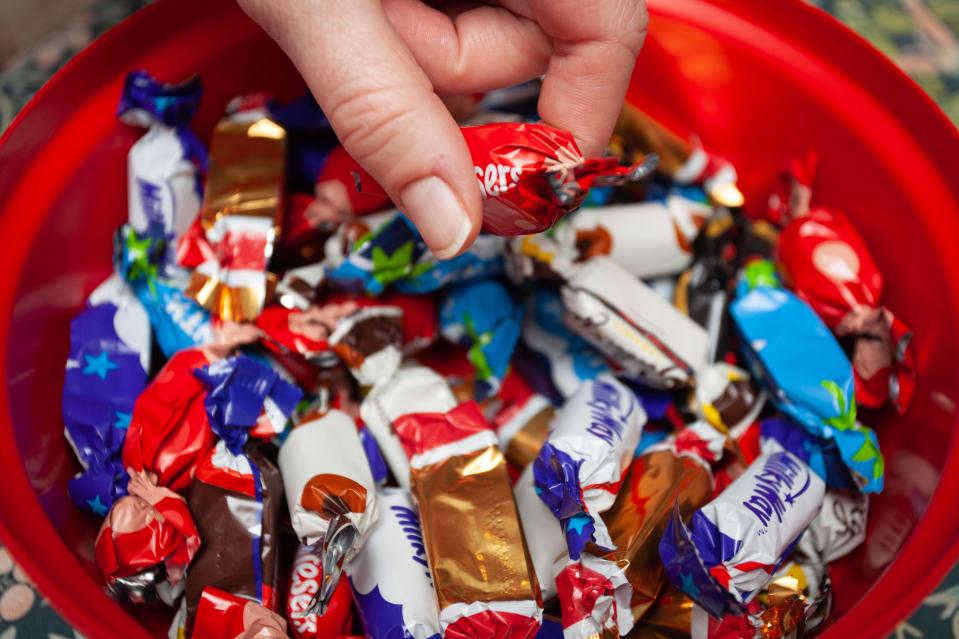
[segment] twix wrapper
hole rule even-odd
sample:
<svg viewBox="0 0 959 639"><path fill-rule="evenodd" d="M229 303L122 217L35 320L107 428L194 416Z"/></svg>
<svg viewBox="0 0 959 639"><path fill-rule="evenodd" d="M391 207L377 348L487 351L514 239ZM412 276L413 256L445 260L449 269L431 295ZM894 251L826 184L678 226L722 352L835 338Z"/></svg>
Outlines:
<svg viewBox="0 0 959 639"><path fill-rule="evenodd" d="M362 547L377 516L375 485L365 453L353 419L341 411L331 410L322 417L294 428L280 449L278 461L282 476L293 527L303 544L314 547L322 559L323 579L317 597L317 608L322 615L334 591L344 566Z"/></svg>
<svg viewBox="0 0 959 639"><path fill-rule="evenodd" d="M266 270L281 220L286 156L286 131L259 110L242 112L220 122L213 132L208 182L199 221L204 236L196 241L209 245L193 253L202 256L202 262L185 266L196 266L185 293L223 320L250 321L258 317L272 285Z"/></svg>
<svg viewBox="0 0 959 639"><path fill-rule="evenodd" d="M419 506L424 543L440 610L440 621L444 637L454 639L525 639L535 637L542 617L540 597L524 540L505 460L497 445L497 439L475 402L467 402L446 413L425 413L404 415L395 422L395 429L410 459L412 492Z"/></svg>

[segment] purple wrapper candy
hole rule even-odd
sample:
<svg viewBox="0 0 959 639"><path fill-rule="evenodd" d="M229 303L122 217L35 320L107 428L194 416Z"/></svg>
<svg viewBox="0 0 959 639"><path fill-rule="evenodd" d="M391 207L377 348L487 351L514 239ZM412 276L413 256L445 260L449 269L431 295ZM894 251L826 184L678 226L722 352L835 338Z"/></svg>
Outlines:
<svg viewBox="0 0 959 639"><path fill-rule="evenodd" d="M150 355L150 323L144 308L118 276L112 276L91 294L87 307L72 321L70 351L66 365L62 403L65 434L84 470L71 480L69 487L71 497L78 506L102 517L117 498L126 494L127 475L120 460L126 433L136 399L146 386Z"/></svg>

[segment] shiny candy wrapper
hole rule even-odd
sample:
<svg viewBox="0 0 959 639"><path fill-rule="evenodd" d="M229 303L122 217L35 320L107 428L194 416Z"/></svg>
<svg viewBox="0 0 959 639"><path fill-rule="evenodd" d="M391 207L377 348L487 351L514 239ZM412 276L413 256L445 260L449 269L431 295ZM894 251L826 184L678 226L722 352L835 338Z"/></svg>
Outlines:
<svg viewBox="0 0 959 639"><path fill-rule="evenodd" d="M816 437L790 420L782 417L773 417L759 421L759 448L764 452L775 452L781 450L787 450L801 459L831 488L856 491L858 487L854 482L834 440L824 440Z"/></svg>
<svg viewBox="0 0 959 639"><path fill-rule="evenodd" d="M450 639L476 639L489 638L530 639L535 636L542 614L539 593L524 541L504 459L496 444L496 438L475 402L468 402L446 413L423 413L406 415L397 420L394 427L410 459L412 492L419 509L425 548L439 604L442 635Z"/></svg>
<svg viewBox="0 0 959 639"><path fill-rule="evenodd" d="M696 603L714 617L721 618L727 613L738 615L768 582L805 529L815 517L822 503L825 488L821 479L797 457L787 452L763 454L715 499L693 514L687 526L677 510L668 523L659 548L667 577L671 583L691 596Z"/></svg>
<svg viewBox="0 0 959 639"><path fill-rule="evenodd" d="M67 359L62 400L62 410L66 436L84 469L69 482L70 498L81 508L102 517L116 499L126 494L127 473L121 460L124 441L136 399L146 386L150 362L150 323L144 308L122 280L114 274L89 296L87 307L71 321L70 352Z"/></svg>
<svg viewBox="0 0 959 639"><path fill-rule="evenodd" d="M386 488L379 490L377 498L380 515L364 548L346 567L358 611L367 637L371 639L390 639L394 637L413 637L425 639L440 639L440 627L436 596L431 581L419 519L413 507L410 494L402 489Z"/></svg>
<svg viewBox="0 0 959 639"><path fill-rule="evenodd" d="M484 200L483 229L496 235L507 236L535 233L548 229L563 216L582 205L590 188L594 186L606 186L641 180L651 174L656 164L655 157L649 156L630 167L620 166L616 157L584 158L571 134L544 124L511 122L462 127L462 132L473 159L474 169ZM360 192L382 193L381 187L373 187L371 177L361 169L356 172Z"/></svg>
<svg viewBox="0 0 959 639"><path fill-rule="evenodd" d="M106 583L108 591L117 598L137 603L158 600L172 606L182 589L184 572L200 546L201 540L185 500L179 495L166 488L158 487L147 472L131 472L127 495L118 499L111 508L102 524L94 545L96 565Z"/></svg>
<svg viewBox="0 0 959 639"><path fill-rule="evenodd" d="M519 468L526 468L534 461L547 437L555 412L553 405L544 396L528 391L525 395L518 397L501 408L493 418L500 446L507 460Z"/></svg>
<svg viewBox="0 0 959 639"><path fill-rule="evenodd" d="M533 467L531 463L522 472L513 487L513 492L531 562L544 600L552 599L557 593L555 577L558 569L569 564L569 555L563 529L553 513L539 497L536 491L533 475Z"/></svg>
<svg viewBox="0 0 959 639"><path fill-rule="evenodd" d="M200 241L209 244L201 263L184 265L195 267L186 293L220 319L241 322L255 320L269 295L268 289L272 286L266 271L281 219L286 151L286 131L261 112L254 110L235 115L220 122L213 132L208 182L199 222L204 234Z"/></svg>
<svg viewBox="0 0 959 639"><path fill-rule="evenodd" d="M611 377L604 376L584 384L566 403L555 418L546 442L534 463L534 480L539 496L561 522L566 536L570 557L576 561L589 541L608 551L616 548L600 515L613 505L623 477L639 440L646 416L632 391Z"/></svg>
<svg viewBox="0 0 959 639"><path fill-rule="evenodd" d="M626 635L627 639L686 639L690 637L693 602L687 595L667 582L660 591L658 597L642 618L641 622L634 626L633 630Z"/></svg>
<svg viewBox="0 0 959 639"><path fill-rule="evenodd" d="M419 366L407 366L399 369L392 378L373 388L360 404L360 416L377 443L398 485L409 490L410 474L409 460L393 428L397 418L410 413L445 412L454 408L457 404L456 398L445 379L430 368Z"/></svg>
<svg viewBox="0 0 959 639"><path fill-rule="evenodd" d="M567 224L560 224L547 232L531 235L522 235L511 238L504 244L506 273L515 283L521 283L527 280L561 281L571 274L573 266L580 257L573 228Z"/></svg>
<svg viewBox="0 0 959 639"><path fill-rule="evenodd" d="M192 635L196 639L220 637L234 639L287 639L287 625L283 617L256 602L211 586L204 589L199 603L196 621Z"/></svg>
<svg viewBox="0 0 959 639"><path fill-rule="evenodd" d="M128 181L129 223L138 234L171 241L185 233L199 212L202 193L202 173L206 170L207 156L205 148L189 127L200 101L202 89L199 77L194 77L180 84L162 84L143 70L127 74L117 114L124 123L148 129L146 133L133 144L128 155Z"/></svg>
<svg viewBox="0 0 959 639"><path fill-rule="evenodd" d="M697 413L720 432L726 433L731 432L735 434L755 421L765 404L766 396L756 388L747 372L724 362L717 362L704 369L697 380L697 384L692 399Z"/></svg>
<svg viewBox="0 0 959 639"><path fill-rule="evenodd" d="M339 579L343 565L355 556L363 546L378 515L375 486L354 421L344 412L333 410L321 418L301 424L292 430L280 450L279 462L293 527L302 543L316 547L324 569L324 578L318 595L319 611L323 612Z"/></svg>
<svg viewBox="0 0 959 639"><path fill-rule="evenodd" d="M622 566L584 553L579 560L568 565L557 575L556 581L563 622L563 639L592 639L605 636L619 637L633 628L633 619L629 604L631 587L623 572Z"/></svg>
<svg viewBox="0 0 959 639"><path fill-rule="evenodd" d="M856 400L861 405L878 408L889 399L901 415L907 410L915 392L916 368L911 347L912 333L905 324L880 304L883 288L883 277L858 231L842 212L821 208L815 208L794 220L779 234L778 259L790 288L813 308L838 337L855 338L852 356L856 385Z"/></svg>
<svg viewBox="0 0 959 639"><path fill-rule="evenodd" d="M347 634L352 626L352 605L351 588L346 580L341 580L331 597L328 608L325 613L321 615L311 611L311 607L319 591L323 576L323 572L320 560L310 548L301 544L297 548L291 571L286 608L286 615L291 636L297 639L323 639Z"/></svg>
<svg viewBox="0 0 959 639"><path fill-rule="evenodd" d="M884 463L875 433L857 421L857 416L852 366L836 340L813 310L791 292L770 286L760 285L743 293L729 308L742 339L743 351L758 381L766 387L776 406L818 438L834 440L841 456L862 492L880 492L883 485ZM807 353L816 353L815 359L807 357Z"/></svg>
<svg viewBox="0 0 959 639"><path fill-rule="evenodd" d="M608 257L597 256L581 264L562 290L567 324L606 354L629 374L637 376L653 387L669 389L693 384L696 376L707 364L709 337L705 330Z"/></svg>
<svg viewBox="0 0 959 639"><path fill-rule="evenodd" d="M157 485L179 491L190 485L198 463L208 455L214 445L214 436L205 407L206 391L204 384L194 374L195 370L209 365L212 359L202 349L192 349L179 352L170 359L136 401L124 445L122 458L124 466L136 471L145 470L156 474Z"/></svg>
<svg viewBox="0 0 959 639"><path fill-rule="evenodd" d="M475 370L475 395L480 401L498 391L506 374L515 347L519 338L524 309L503 284L495 280L477 280L457 285L446 289L440 308L441 333L448 341L468 347L468 357Z"/></svg>

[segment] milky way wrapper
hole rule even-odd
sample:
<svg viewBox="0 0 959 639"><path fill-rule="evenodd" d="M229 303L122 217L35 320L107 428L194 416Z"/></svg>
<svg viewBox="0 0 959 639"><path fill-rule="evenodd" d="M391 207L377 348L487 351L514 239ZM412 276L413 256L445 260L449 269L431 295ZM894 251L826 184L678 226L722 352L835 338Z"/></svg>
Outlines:
<svg viewBox="0 0 959 639"><path fill-rule="evenodd" d="M207 187L199 221L210 249L196 266L186 293L221 319L243 322L255 319L269 296L269 289L273 286L266 269L281 222L283 189L285 180L286 131L259 111L250 111L235 115L220 122L213 132Z"/></svg>
<svg viewBox="0 0 959 639"><path fill-rule="evenodd" d="M367 636L371 639L391 639L395 637L413 637L425 639L440 639L440 627L436 596L432 584L419 519L413 507L410 494L402 489L384 488L378 492L379 517L363 550L346 567L358 612Z"/></svg>
<svg viewBox="0 0 959 639"><path fill-rule="evenodd" d="M354 420L341 411L331 410L324 416L294 428L281 447L278 460L294 530L304 545L315 545L323 566L324 578L318 597L320 612L324 611L340 577L343 565L355 556L363 546L377 517L375 484Z"/></svg>
<svg viewBox="0 0 959 639"><path fill-rule="evenodd" d="M709 337L705 330L607 256L597 256L581 264L561 291L566 311L566 322L573 330L583 336L630 374L638 376L651 386L669 389L693 384L698 371L704 369L708 361Z"/></svg>
<svg viewBox="0 0 959 639"><path fill-rule="evenodd" d="M668 580L689 595L696 603L713 617L720 618L727 614L739 615L776 571L820 509L825 489L824 483L805 463L786 451L761 455L740 476L712 501L693 513L687 525L676 509L658 547Z"/></svg>
<svg viewBox="0 0 959 639"><path fill-rule="evenodd" d="M401 367L392 378L374 387L360 405L360 416L374 438L399 485L409 490L410 474L409 459L393 429L394 421L407 413L445 412L454 408L458 402L445 379L430 368L419 366Z"/></svg>
<svg viewBox="0 0 959 639"><path fill-rule="evenodd" d="M397 420L395 429L410 458L412 493L419 507L424 543L440 610L440 620L444 637L454 639L506 638L525 639L535 637L543 614L539 591L524 540L505 460L497 445L496 437L475 402L467 402L446 413L424 413L407 415Z"/></svg>
<svg viewBox="0 0 959 639"><path fill-rule="evenodd" d="M766 388L777 407L817 438L834 441L859 490L867 493L882 491L884 477L884 461L875 433L858 422L852 366L836 339L808 304L789 291L769 286L758 286L744 292L729 308L741 338L742 352L757 380Z"/></svg>
<svg viewBox="0 0 959 639"><path fill-rule="evenodd" d="M526 540L530 558L544 600L548 600L556 595L556 584L555 577L557 569L569 563L569 555L563 531L556 517L537 495L533 475L533 466L529 464L514 483L513 492Z"/></svg>
<svg viewBox="0 0 959 639"><path fill-rule="evenodd" d="M577 560L589 541L608 551L617 549L600 515L613 505L624 474L632 458L646 420L646 414L631 390L610 376L604 376L586 383L566 403L555 418L547 440L534 463L534 479L539 496L562 524L571 559Z"/></svg>
<svg viewBox="0 0 959 639"><path fill-rule="evenodd" d="M287 639L287 625L283 617L252 600L210 586L204 589L199 602L195 625L192 635L196 639L219 637L234 639Z"/></svg>

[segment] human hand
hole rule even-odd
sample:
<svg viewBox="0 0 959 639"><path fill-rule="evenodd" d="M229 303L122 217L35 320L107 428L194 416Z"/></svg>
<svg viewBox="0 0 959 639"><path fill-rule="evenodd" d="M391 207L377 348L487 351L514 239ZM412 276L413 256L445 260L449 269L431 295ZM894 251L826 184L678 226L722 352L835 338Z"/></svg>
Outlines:
<svg viewBox="0 0 959 639"><path fill-rule="evenodd" d="M448 259L470 245L482 226L482 202L469 152L456 122L438 95L454 95L487 91L544 75L538 111L546 123L572 132L585 156L600 153L605 147L621 107L636 58L646 35L647 15L644 0L501 0L487 3L408 0L239 0L239 5L275 39L300 71L346 149L380 184L417 226L434 255Z"/></svg>

